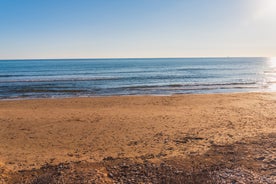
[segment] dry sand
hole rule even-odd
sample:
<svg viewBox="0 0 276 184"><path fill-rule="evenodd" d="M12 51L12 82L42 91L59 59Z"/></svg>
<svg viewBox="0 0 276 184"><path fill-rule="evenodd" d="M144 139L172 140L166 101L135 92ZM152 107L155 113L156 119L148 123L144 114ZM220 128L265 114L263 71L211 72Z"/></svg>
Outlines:
<svg viewBox="0 0 276 184"><path fill-rule="evenodd" d="M217 94L162 96L133 96L82 98L21 100L0 101L0 183L48 183L94 183L110 183L114 182L129 183L172 183L181 183L185 180L195 184L199 178L205 178L205 184L212 181L231 182L235 181L240 183L249 181L256 182L273 183L276 175L276 93L242 93L240 94Z"/></svg>

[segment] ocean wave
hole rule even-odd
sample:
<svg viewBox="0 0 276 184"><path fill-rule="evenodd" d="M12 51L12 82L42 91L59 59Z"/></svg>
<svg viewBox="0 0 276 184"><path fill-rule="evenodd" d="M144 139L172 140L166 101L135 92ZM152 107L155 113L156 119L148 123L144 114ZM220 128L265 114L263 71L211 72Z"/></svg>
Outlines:
<svg viewBox="0 0 276 184"><path fill-rule="evenodd" d="M37 79L39 78L31 79L32 78L26 79L16 79L4 80L0 80L0 83L5 83L22 82L56 82L75 81L89 81L108 80L132 80L130 81L139 80L161 80L180 79L200 79L205 78L203 79L210 78L214 78L214 76L194 76L186 75L188 76L176 75L159 75L155 76L135 76L131 77L127 76L105 77L88 77L68 78L53 78Z"/></svg>
<svg viewBox="0 0 276 184"><path fill-rule="evenodd" d="M266 70L262 73L267 74L275 74L276 73L276 69L269 69L271 70Z"/></svg>
<svg viewBox="0 0 276 184"><path fill-rule="evenodd" d="M232 83L204 83L186 84L174 84L156 85L144 85L128 86L120 87L118 88L125 89L142 89L159 88L186 88L187 90L187 87L203 87L210 86L208 87L225 86L230 86L234 87L241 86L242 88L247 86L248 85L257 85L257 83L255 82L236 82Z"/></svg>
<svg viewBox="0 0 276 184"><path fill-rule="evenodd" d="M5 76L5 78L10 77L21 77L25 75L10 74L0 74L0 78L4 78Z"/></svg>
<svg viewBox="0 0 276 184"><path fill-rule="evenodd" d="M130 88L133 90L130 90L129 94L132 94L131 91L135 91L136 93L134 94L155 94L155 92L157 92L161 94L170 93L180 92L181 93L185 93L188 91L202 91L200 92L215 90L219 90L244 89L258 89L258 87L256 86L207 86L196 86L194 87L188 87L176 89L165 88L159 87L148 89L147 88L145 92L145 87L144 89L140 88L135 88L137 89Z"/></svg>
<svg viewBox="0 0 276 184"><path fill-rule="evenodd" d="M178 68L174 70L179 71L202 71L211 70L212 71L216 70L220 70L222 69L214 68Z"/></svg>
<svg viewBox="0 0 276 184"><path fill-rule="evenodd" d="M33 88L35 89L17 89L12 92L23 93L76 93L87 92L87 90L71 89L72 90L66 89L58 89L60 90L56 89L37 89Z"/></svg>
<svg viewBox="0 0 276 184"><path fill-rule="evenodd" d="M8 80L0 80L0 83L4 83L19 82L56 82L73 81L89 81L106 80L119 80L122 78L120 77L90 77L86 78L63 78L57 79L59 78L51 79L24 79Z"/></svg>

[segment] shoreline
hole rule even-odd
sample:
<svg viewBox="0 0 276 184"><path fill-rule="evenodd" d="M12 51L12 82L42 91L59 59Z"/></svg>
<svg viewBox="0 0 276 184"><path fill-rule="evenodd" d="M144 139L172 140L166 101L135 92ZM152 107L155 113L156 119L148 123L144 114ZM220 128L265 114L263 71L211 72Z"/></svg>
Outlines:
<svg viewBox="0 0 276 184"><path fill-rule="evenodd" d="M270 172L259 171L260 164L269 168L275 165L275 153L273 149L275 148L276 116L274 110L276 106L276 93L267 92L263 93L251 92L250 93L190 94L163 96L125 96L58 98L11 100L0 100L0 123L1 127L0 134L0 174L8 184L15 182L14 178L19 180L24 178L34 182L33 174L37 178L42 177L45 173L52 174L59 180L60 176L55 176L57 169L65 179L69 177L68 172L75 168L77 172L88 174L82 177L89 181L98 176L106 182L119 181L123 177L118 170L131 175L133 169L143 173L145 169L154 168L163 172L162 168L171 173L171 179L179 175L173 174L175 170L186 172L193 170L195 175L199 172L208 178L204 170L221 166L216 165L216 161L225 167L219 169L238 173L242 172L251 177L274 179ZM143 181L155 181L162 172L151 173L156 177L152 178L146 177ZM60 165L68 167L67 169L59 169ZM182 162L187 163L185 167L181 166ZM134 173L125 180L132 178ZM213 176L220 177L221 173ZM88 171L93 173L90 177ZM198 164L199 169L194 168ZM214 174L215 170L209 171ZM174 166L178 168L169 169ZM185 178L186 174L180 176ZM248 163L243 162L244 158Z"/></svg>
<svg viewBox="0 0 276 184"><path fill-rule="evenodd" d="M0 99L0 103L2 101L22 101L27 100L25 101L32 100L41 100L54 99L52 100L58 99L56 100L62 99L66 99L85 98L103 98L122 97L148 97L146 96L153 97L163 97L176 96L195 95L222 95L241 94L246 94L244 93L252 94L250 93L257 94L268 94L275 93L276 95L276 91L272 91L272 90L270 91L253 91L235 92L225 92L209 93L203 92L205 93L184 93L166 94L142 94L124 95L98 95L92 96L94 95L88 96L77 96L59 97L47 97L35 98L37 97L31 98L6 98Z"/></svg>

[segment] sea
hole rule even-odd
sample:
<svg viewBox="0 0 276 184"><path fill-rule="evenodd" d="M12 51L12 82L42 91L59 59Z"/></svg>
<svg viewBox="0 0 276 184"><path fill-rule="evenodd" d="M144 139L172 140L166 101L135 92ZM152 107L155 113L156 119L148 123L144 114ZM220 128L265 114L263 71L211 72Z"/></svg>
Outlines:
<svg viewBox="0 0 276 184"><path fill-rule="evenodd" d="M98 96L131 95L162 95L212 93L260 92L265 92L276 91L276 59L270 58L145 58L141 59L59 59L27 60L0 60L0 99L51 98L82 97Z"/></svg>

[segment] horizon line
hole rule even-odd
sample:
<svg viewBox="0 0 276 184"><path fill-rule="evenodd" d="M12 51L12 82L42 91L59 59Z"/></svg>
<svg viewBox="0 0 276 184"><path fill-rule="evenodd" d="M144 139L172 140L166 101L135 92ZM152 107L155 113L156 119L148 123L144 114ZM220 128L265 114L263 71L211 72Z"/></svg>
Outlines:
<svg viewBox="0 0 276 184"><path fill-rule="evenodd" d="M92 58L25 58L15 59L17 58L11 59L0 59L0 61L9 60L11 61L16 60L52 60L81 60L98 59L103 59L101 60L108 59L190 59L215 58L272 58L274 57L264 56L217 56L199 57L194 56L196 57L191 56L193 57L105 57L107 58L103 57L96 58L98 57Z"/></svg>

